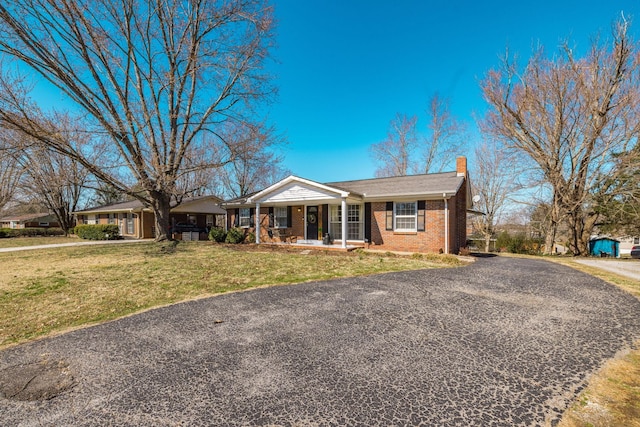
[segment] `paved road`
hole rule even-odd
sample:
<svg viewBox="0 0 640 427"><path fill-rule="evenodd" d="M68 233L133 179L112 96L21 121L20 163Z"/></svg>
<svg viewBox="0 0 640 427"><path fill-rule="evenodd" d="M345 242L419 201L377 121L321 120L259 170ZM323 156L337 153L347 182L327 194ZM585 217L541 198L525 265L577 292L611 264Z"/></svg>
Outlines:
<svg viewBox="0 0 640 427"><path fill-rule="evenodd" d="M611 259L588 258L586 259L576 259L575 261L582 264L591 266L612 272L632 279L640 281L640 260L634 259L621 260Z"/></svg>
<svg viewBox="0 0 640 427"><path fill-rule="evenodd" d="M496 257L482 260L463 268L398 273L260 289L174 305L0 352L0 376L13 399L0 399L0 419L6 425L126 426L225 425L341 426L346 425L512 426L553 425L588 378L605 361L640 337L640 301L606 283L566 267L543 261ZM36 396L36 387L55 382L62 394L48 400L18 400ZM24 375L24 386L7 384L18 373Z"/></svg>

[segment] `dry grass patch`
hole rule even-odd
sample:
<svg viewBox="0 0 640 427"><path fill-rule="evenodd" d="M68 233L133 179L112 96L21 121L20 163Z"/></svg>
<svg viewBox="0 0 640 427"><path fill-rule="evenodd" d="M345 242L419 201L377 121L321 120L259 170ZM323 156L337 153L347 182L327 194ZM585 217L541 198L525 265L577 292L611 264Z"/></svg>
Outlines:
<svg viewBox="0 0 640 427"><path fill-rule="evenodd" d="M22 247L42 245L69 243L76 243L82 240L75 236L66 237L62 236L48 236L50 237L41 236L39 237L22 237L0 238L0 248L5 248Z"/></svg>
<svg viewBox="0 0 640 427"><path fill-rule="evenodd" d="M149 308L219 293L268 285L287 284L307 281L394 271L462 265L454 256L427 256L404 257L355 253L330 253L314 252L303 256L300 251L274 250L258 251L255 246L230 246L216 245L206 242L180 243L175 250L153 243L143 243L59 248L33 251L0 253L0 262L5 267L0 270L0 347L75 327L116 318Z"/></svg>

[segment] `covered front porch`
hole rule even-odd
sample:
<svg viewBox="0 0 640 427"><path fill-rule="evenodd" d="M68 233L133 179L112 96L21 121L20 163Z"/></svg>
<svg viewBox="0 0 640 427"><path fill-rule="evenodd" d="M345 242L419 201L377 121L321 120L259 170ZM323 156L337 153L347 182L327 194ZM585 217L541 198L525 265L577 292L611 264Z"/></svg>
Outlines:
<svg viewBox="0 0 640 427"><path fill-rule="evenodd" d="M348 252L353 250L365 248L367 246L365 242L356 242L348 241L346 247L343 247L341 242L326 243L322 240L306 240L299 240L290 243L269 241L263 241L262 244L268 244L276 246L284 246L304 250L304 249L315 250Z"/></svg>
<svg viewBox="0 0 640 427"><path fill-rule="evenodd" d="M364 234L365 219L364 204L361 195L292 176L248 198L238 205L237 209L233 209L231 215L234 226L253 229L256 243L278 243L330 248L336 247L345 250L364 246L366 241Z"/></svg>

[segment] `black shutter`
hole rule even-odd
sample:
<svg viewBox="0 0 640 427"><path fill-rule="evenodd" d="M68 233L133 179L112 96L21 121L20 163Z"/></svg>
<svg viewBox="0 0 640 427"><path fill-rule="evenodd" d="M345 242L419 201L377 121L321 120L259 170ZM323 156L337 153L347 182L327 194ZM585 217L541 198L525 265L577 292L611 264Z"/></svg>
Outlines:
<svg viewBox="0 0 640 427"><path fill-rule="evenodd" d="M386 202L386 219L385 226L386 230L393 230L393 202Z"/></svg>
<svg viewBox="0 0 640 427"><path fill-rule="evenodd" d="M287 206L287 226L288 228L292 227L292 206Z"/></svg>
<svg viewBox="0 0 640 427"><path fill-rule="evenodd" d="M324 235L330 232L329 227L330 229L329 218L329 206L328 204L324 204L323 206L322 204L322 218L323 236L319 236L324 238Z"/></svg>
<svg viewBox="0 0 640 427"><path fill-rule="evenodd" d="M417 231L425 231L425 212L426 206L425 208L426 202L423 200L419 200L417 204L418 205L417 220Z"/></svg>
<svg viewBox="0 0 640 427"><path fill-rule="evenodd" d="M274 227L274 209L273 207L269 207L268 210L269 223L269 227L272 228Z"/></svg>
<svg viewBox="0 0 640 427"><path fill-rule="evenodd" d="M250 208L250 221L249 225L250 227L254 227L255 226L256 216L256 209L254 208Z"/></svg>
<svg viewBox="0 0 640 427"><path fill-rule="evenodd" d="M366 202L364 206L364 235L365 241L370 242L371 242L371 204L370 202Z"/></svg>
<svg viewBox="0 0 640 427"><path fill-rule="evenodd" d="M234 220L233 225L234 227L238 227L239 225L239 213L240 209L234 209Z"/></svg>

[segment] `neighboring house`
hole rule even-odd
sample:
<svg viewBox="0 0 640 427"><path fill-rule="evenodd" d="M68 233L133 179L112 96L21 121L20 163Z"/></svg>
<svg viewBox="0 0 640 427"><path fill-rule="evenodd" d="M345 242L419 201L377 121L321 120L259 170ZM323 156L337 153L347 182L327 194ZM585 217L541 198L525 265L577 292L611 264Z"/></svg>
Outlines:
<svg viewBox="0 0 640 427"><path fill-rule="evenodd" d="M34 214L25 214L0 218L0 228L22 229L25 228L57 228L61 227L56 217L47 213L36 213Z"/></svg>
<svg viewBox="0 0 640 427"><path fill-rule="evenodd" d="M133 238L138 239L155 237L155 221L152 209L145 207L140 201L136 200L97 207L75 212L77 224L118 224L120 231L120 235L126 238ZM214 196L205 196L194 198L184 199L180 205L171 209L170 214L171 229L174 238L188 240L199 240L207 238L206 231L214 226L223 227L226 211L219 206L221 199Z"/></svg>
<svg viewBox="0 0 640 427"><path fill-rule="evenodd" d="M620 255L629 255L631 251L631 248L634 246L640 245L640 237L633 237L627 236L625 237L620 238L616 239L619 240L620 244Z"/></svg>
<svg viewBox="0 0 640 427"><path fill-rule="evenodd" d="M276 243L285 241L310 244L322 242L327 243L327 235L344 249L347 245L368 246L376 249L400 251L456 253L466 245L467 225L467 211L472 205L466 158L461 156L456 161L457 170L453 172L326 183L322 184L292 175L261 191L246 197L226 201L223 205L227 210L227 227L243 227L256 234L256 243ZM260 213L256 223L256 212Z"/></svg>

